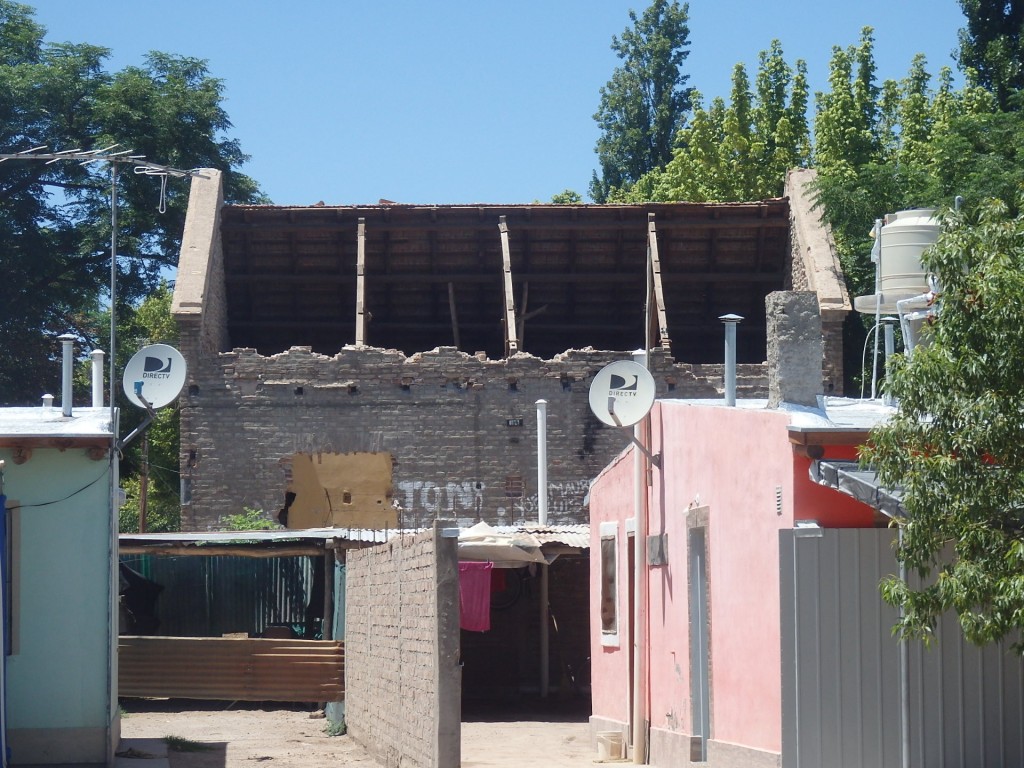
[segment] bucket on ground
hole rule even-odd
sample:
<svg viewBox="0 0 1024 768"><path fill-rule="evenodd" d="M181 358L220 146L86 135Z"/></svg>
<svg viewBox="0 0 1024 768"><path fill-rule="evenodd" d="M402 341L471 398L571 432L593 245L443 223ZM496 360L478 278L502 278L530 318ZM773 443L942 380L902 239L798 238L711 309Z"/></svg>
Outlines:
<svg viewBox="0 0 1024 768"><path fill-rule="evenodd" d="M621 732L617 731L606 731L597 733L598 760L615 760L622 759L623 755L623 736Z"/></svg>

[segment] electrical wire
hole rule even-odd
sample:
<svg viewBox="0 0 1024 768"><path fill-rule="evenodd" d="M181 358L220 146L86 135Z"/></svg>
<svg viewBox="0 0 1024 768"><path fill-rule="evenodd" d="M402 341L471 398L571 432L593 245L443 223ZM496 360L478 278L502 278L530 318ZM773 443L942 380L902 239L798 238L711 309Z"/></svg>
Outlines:
<svg viewBox="0 0 1024 768"><path fill-rule="evenodd" d="M65 496L61 498L49 501L30 504L21 504L7 508L10 510L21 509L37 508L49 506L61 503L83 492L100 481L107 478L109 472L105 471L92 481Z"/></svg>
<svg viewBox="0 0 1024 768"><path fill-rule="evenodd" d="M866 335L862 353L862 371L861 384L860 399L864 399L865 382L866 372L866 355L870 339L873 332L877 335L879 324L876 324L869 329Z"/></svg>

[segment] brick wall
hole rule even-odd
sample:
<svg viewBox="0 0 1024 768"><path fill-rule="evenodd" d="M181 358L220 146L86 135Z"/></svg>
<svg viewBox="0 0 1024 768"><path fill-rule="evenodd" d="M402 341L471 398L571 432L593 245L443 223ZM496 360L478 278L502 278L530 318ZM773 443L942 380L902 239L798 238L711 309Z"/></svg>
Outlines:
<svg viewBox="0 0 1024 768"><path fill-rule="evenodd" d="M346 581L346 719L349 734L389 768L453 768L460 764L460 743L459 590L456 539L442 537L441 530L452 521L436 521L431 531L395 538L390 543L348 553Z"/></svg>
<svg viewBox="0 0 1024 768"><path fill-rule="evenodd" d="M483 519L493 524L512 524L536 518L536 399L548 400L549 520L552 524L588 522L582 504L591 479L629 443L627 431L604 426L589 411L588 392L591 378L607 363L627 356L622 353L589 350L571 351L547 361L524 353L505 360L490 360L445 347L407 357L394 350L346 348L331 358L300 347L267 358L248 348L213 355L198 347L198 336L182 334L183 353L190 362L189 384L181 399L181 464L184 489L183 530L215 529L220 518L251 506L273 514L283 506L291 455L301 452L387 451L394 459L394 499L403 507L403 527L425 526L439 516L455 518L463 525ZM722 365L680 365L657 353L651 363L660 398L721 398ZM767 381L764 365L739 365L738 396L766 397Z"/></svg>

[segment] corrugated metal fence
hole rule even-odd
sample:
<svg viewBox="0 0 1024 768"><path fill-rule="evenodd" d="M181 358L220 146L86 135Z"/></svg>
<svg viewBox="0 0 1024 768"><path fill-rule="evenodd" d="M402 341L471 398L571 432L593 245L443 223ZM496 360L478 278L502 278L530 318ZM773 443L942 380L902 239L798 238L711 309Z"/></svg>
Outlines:
<svg viewBox="0 0 1024 768"><path fill-rule="evenodd" d="M902 762L901 672L898 643L890 634L897 615L879 597L878 584L883 577L897 572L893 530L812 530L782 531L780 542L780 564L782 580L783 768L859 768L866 766L901 768ZM1024 765L1024 664L1007 646L974 647L962 639L954 617L947 617L937 630L938 642L928 649L918 642L909 643L909 765L913 768L982 768Z"/></svg>
<svg viewBox="0 0 1024 768"><path fill-rule="evenodd" d="M157 616L160 622L155 634L182 637L218 637L224 634L246 632L251 636L258 636L270 625L292 624L301 633L306 619L306 610L313 582L313 570L321 560L303 556L260 558L224 556L211 557L185 556L122 556L121 562L164 587L157 601Z"/></svg>
<svg viewBox="0 0 1024 768"><path fill-rule="evenodd" d="M128 637L119 639L119 695L130 696L261 701L338 702L344 697L344 655L342 642L279 639L150 637Z"/></svg>

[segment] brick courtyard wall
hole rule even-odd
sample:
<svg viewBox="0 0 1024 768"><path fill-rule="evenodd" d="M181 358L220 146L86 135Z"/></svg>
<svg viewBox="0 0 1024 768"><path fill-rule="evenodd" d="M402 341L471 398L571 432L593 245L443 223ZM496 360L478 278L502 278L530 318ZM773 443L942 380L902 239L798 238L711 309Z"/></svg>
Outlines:
<svg viewBox="0 0 1024 768"><path fill-rule="evenodd" d="M460 765L461 711L460 703L461 671L459 664L459 591L457 539L443 537L444 527L454 521L436 521L430 531L395 538L390 543L348 553L346 581L346 722L349 734L388 768L455 768Z"/></svg>
<svg viewBox="0 0 1024 768"><path fill-rule="evenodd" d="M456 518L461 526L484 520L492 524L515 524L536 518L536 400L548 400L549 520L552 524L588 522L583 502L591 479L629 443L628 431L605 426L590 413L588 395L591 378L608 362L629 357L618 351L573 350L548 361L523 353L504 360L489 360L446 347L408 357L394 350L347 347L331 358L300 347L267 358L248 348L210 355L190 346L193 336L183 335L183 352L190 364L188 385L181 397L182 528L189 531L216 528L221 517L254 507L272 514L283 506L294 453L382 451L392 454L394 498L401 506L403 527L424 527L438 517ZM660 353L651 358L659 398L722 398L722 365L678 365ZM767 377L764 365L738 365L738 397L767 397Z"/></svg>

